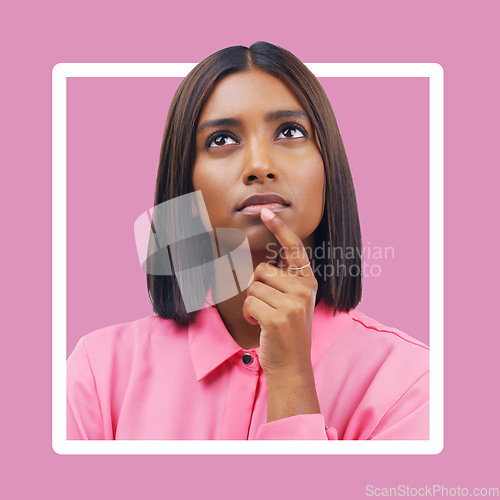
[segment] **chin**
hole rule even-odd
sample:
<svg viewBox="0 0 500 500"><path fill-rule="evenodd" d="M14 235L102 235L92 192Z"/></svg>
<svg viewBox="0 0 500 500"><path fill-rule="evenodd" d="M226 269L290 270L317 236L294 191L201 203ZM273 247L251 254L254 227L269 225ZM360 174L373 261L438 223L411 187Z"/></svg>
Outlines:
<svg viewBox="0 0 500 500"><path fill-rule="evenodd" d="M263 228L252 228L246 231L249 243L250 248L252 252L278 252L280 248L280 245L274 235L267 230L264 226Z"/></svg>

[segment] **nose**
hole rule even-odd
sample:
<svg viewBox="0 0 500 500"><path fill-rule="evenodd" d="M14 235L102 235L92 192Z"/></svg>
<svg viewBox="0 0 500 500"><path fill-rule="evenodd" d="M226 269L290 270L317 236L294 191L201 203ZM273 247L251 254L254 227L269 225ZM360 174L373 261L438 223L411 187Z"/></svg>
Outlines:
<svg viewBox="0 0 500 500"><path fill-rule="evenodd" d="M272 147L264 141L255 140L247 144L244 158L245 164L243 170L242 179L245 184L270 182L278 180L279 176L279 172L272 152Z"/></svg>

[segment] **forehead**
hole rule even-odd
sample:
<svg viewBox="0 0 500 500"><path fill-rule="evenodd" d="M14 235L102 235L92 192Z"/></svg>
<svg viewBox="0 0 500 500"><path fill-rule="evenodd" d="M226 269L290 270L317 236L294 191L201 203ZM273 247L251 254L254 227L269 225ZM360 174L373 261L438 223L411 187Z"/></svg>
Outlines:
<svg viewBox="0 0 500 500"><path fill-rule="evenodd" d="M258 69L253 69L230 75L217 84L204 106L200 118L202 120L214 118L263 113L275 110L286 109L290 110L303 109L299 102L289 89L284 83L268 73Z"/></svg>

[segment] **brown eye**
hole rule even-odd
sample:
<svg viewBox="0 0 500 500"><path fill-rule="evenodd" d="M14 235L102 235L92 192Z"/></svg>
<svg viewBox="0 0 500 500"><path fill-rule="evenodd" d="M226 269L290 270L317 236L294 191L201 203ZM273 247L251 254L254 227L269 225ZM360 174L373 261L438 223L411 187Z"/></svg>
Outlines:
<svg viewBox="0 0 500 500"><path fill-rule="evenodd" d="M280 139L290 139L301 138L306 137L305 131L300 127L296 126L288 125L281 129L280 133L279 133L277 138Z"/></svg>
<svg viewBox="0 0 500 500"><path fill-rule="evenodd" d="M207 147L210 148L216 148L228 145L237 144L237 142L231 137L225 134L219 134L215 136L212 136L207 142Z"/></svg>

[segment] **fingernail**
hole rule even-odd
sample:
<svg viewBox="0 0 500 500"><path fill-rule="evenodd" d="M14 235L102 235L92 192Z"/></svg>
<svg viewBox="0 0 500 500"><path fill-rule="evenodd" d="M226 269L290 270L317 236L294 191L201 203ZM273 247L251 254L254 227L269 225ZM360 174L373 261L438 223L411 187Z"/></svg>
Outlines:
<svg viewBox="0 0 500 500"><path fill-rule="evenodd" d="M268 221L272 220L275 216L275 215L272 211L267 208L263 207L261 211L261 218L266 221Z"/></svg>

